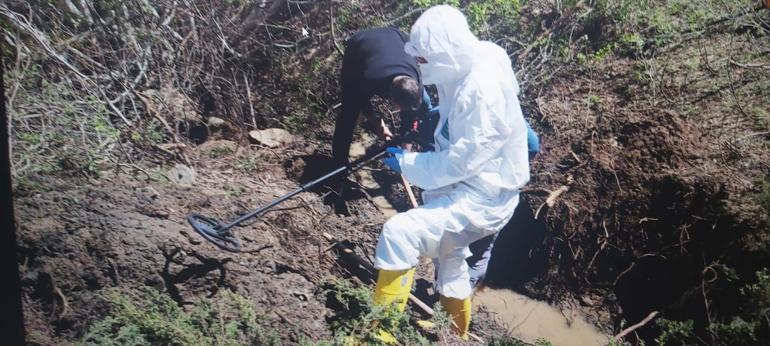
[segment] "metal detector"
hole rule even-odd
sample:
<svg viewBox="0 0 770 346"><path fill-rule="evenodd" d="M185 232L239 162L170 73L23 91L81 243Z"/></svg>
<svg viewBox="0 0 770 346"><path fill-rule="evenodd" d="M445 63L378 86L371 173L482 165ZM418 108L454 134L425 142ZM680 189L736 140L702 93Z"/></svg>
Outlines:
<svg viewBox="0 0 770 346"><path fill-rule="evenodd" d="M320 183L325 181L342 173L349 174L361 168L365 164L386 154L386 149L390 147L414 140L418 136L418 131L411 131L406 134L389 141L377 150L370 153L356 160L338 168L312 181L302 185L296 189L274 200L268 204L240 217L235 220L225 224L214 219L195 213L188 214L187 219L194 229L207 240L224 250L234 252L240 252L241 248L241 243L239 239L235 237L231 229L252 218L260 216L272 208L300 193L307 191Z"/></svg>

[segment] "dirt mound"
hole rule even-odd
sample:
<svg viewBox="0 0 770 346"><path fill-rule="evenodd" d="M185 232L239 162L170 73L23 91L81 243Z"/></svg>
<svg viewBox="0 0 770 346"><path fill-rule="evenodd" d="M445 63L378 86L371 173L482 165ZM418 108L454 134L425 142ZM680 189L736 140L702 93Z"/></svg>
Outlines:
<svg viewBox="0 0 770 346"><path fill-rule="evenodd" d="M705 274L724 264L750 278L768 256L758 251L747 251L746 237L762 227L762 218L751 206L752 185L743 182L761 171L761 165L744 166L743 170L730 164L735 160L728 145L692 118L662 107L628 103L627 90L636 84L627 61L619 60L603 69L611 72L601 78L587 79L582 76L573 76L558 82L536 100L541 118L537 122L543 138L543 152L533 163L533 180L527 192L532 198L537 217L545 220L549 234L539 249L549 261L548 272L542 274L546 281L561 284L554 286L577 288L578 295L599 297L600 306L607 306L630 321L639 320L653 310L665 310L670 317L700 319L692 309L703 309L700 291L704 281L716 279ZM730 291L723 285L709 297L717 300L726 298L717 293ZM555 196L553 209L545 203L548 196ZM734 298L722 300L726 307ZM553 195L561 186L563 194Z"/></svg>

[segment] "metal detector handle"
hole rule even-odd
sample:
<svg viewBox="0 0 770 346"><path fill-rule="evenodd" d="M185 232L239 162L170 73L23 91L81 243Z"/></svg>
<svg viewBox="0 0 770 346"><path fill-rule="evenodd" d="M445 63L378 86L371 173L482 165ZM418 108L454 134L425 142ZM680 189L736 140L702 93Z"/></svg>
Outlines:
<svg viewBox="0 0 770 346"><path fill-rule="evenodd" d="M237 219L226 225L221 225L218 229L225 230L236 226L245 221L263 213L292 197L311 188L320 183L343 172L349 173L355 171L363 164L367 162L380 157L387 153L387 148L393 146L401 144L416 137L417 132L411 131L401 136L397 137L383 145L380 150L368 154L344 166L342 166L328 173L323 176L305 184L283 196L256 210Z"/></svg>

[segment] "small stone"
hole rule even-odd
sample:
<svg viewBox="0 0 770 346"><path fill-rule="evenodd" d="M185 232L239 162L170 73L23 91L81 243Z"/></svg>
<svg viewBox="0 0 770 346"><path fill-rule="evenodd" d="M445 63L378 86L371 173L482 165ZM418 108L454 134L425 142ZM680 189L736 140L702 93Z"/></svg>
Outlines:
<svg viewBox="0 0 770 346"><path fill-rule="evenodd" d="M289 143L293 141L293 136L287 131L282 129L274 128L269 129L249 131L249 136L259 144L266 146L270 148L276 148Z"/></svg>
<svg viewBox="0 0 770 346"><path fill-rule="evenodd" d="M210 127L217 128L221 127L227 123L222 119L217 117L211 116L212 117L208 117L208 124Z"/></svg>
<svg viewBox="0 0 770 346"><path fill-rule="evenodd" d="M167 176L169 180L175 184L182 186L191 186L195 183L196 179L196 174L195 170L185 165L181 164L178 164L168 171Z"/></svg>

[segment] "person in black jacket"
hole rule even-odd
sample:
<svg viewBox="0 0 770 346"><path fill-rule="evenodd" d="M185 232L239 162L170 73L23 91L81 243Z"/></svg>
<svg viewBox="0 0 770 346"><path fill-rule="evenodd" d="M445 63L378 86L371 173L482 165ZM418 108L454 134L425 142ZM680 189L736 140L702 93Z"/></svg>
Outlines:
<svg viewBox="0 0 770 346"><path fill-rule="evenodd" d="M401 113L402 121L413 119L418 113L425 112L430 108L430 99L422 86L415 58L405 53L404 46L409 37L395 28L386 27L364 30L355 34L346 41L341 75L342 97L342 109L336 121L332 147L334 161L339 164L346 164L356 122L360 113L364 113L373 131L384 141L394 136L383 120L373 110L369 100L376 94L385 99L389 99Z"/></svg>

